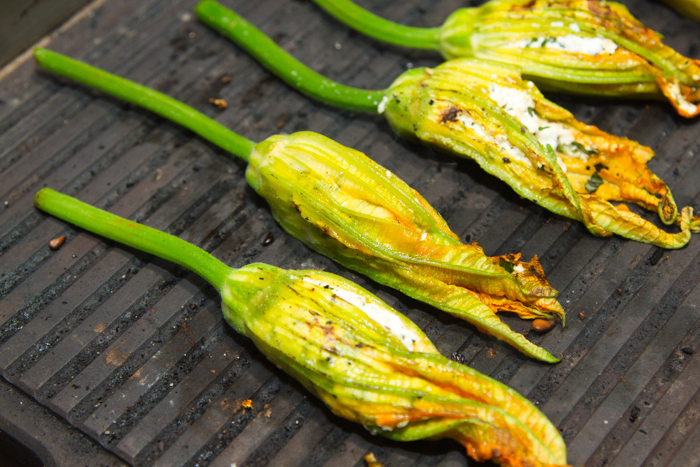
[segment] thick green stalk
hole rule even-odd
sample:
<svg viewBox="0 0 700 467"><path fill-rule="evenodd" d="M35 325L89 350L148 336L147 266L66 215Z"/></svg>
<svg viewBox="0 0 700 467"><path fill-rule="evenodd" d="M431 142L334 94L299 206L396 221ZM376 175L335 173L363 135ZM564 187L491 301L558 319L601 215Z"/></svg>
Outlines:
<svg viewBox="0 0 700 467"><path fill-rule="evenodd" d="M220 291L232 269L202 249L174 236L101 210L71 197L45 187L38 192L35 198L35 206L52 215L91 232L183 266L198 274Z"/></svg>
<svg viewBox="0 0 700 467"><path fill-rule="evenodd" d="M334 82L315 72L288 54L263 33L239 15L214 1L204 0L198 4L195 10L200 20L215 30L226 36L244 49L264 66L292 87L310 97L330 105L350 110L358 110L377 113L377 107L385 95L385 90L373 91L350 87Z"/></svg>
<svg viewBox="0 0 700 467"><path fill-rule="evenodd" d="M406 47L422 49L440 50L440 28L418 28L401 25L379 17L371 13L348 0L312 0L332 16L354 29L364 34L384 42Z"/></svg>
<svg viewBox="0 0 700 467"><path fill-rule="evenodd" d="M53 72L72 79L147 109L189 129L221 148L247 161L256 143L241 136L201 113L186 105L170 97L146 87L57 53L46 49L35 49L34 55L38 63L43 67Z"/></svg>

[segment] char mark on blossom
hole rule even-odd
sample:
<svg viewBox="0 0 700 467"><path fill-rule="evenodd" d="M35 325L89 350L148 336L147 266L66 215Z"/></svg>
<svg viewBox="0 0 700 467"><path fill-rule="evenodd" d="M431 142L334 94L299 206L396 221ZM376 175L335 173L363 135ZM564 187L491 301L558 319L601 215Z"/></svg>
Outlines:
<svg viewBox="0 0 700 467"><path fill-rule="evenodd" d="M600 2L596 0L588 0L588 5L589 11L595 15L603 17L611 16L611 10L608 5L604 5Z"/></svg>
<svg viewBox="0 0 700 467"><path fill-rule="evenodd" d="M452 122L454 122L458 120L458 116L461 112L462 111L458 108L453 106L451 106L444 111L442 115L441 123Z"/></svg>

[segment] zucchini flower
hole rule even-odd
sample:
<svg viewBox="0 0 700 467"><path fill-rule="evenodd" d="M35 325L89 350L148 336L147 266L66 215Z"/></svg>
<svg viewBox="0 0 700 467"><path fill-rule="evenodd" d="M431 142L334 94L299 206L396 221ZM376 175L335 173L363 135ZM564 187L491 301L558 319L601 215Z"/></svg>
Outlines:
<svg viewBox="0 0 700 467"><path fill-rule="evenodd" d="M383 284L397 289L409 296L466 320L481 330L509 343L530 356L552 362L557 359L514 332L497 317L496 310L513 312L526 319L557 317L564 322L564 313L555 298L557 294L549 285L536 258L529 263L520 261L518 255L487 257L480 246L462 244L443 219L418 193L396 176L363 154L315 133L302 132L284 136L273 136L260 143L252 153L246 175L248 182L271 206L273 215L286 231L320 253Z"/></svg>
<svg viewBox="0 0 700 467"><path fill-rule="evenodd" d="M605 236L613 233L666 248L680 248L689 241L691 231L700 231L700 219L692 216L692 208L686 207L679 213L670 190L648 167L647 163L654 155L651 149L628 139L609 135L594 127L576 121L571 113L544 98L532 82L522 80L517 69L490 62L466 59L449 60L435 69L421 68L404 73L390 87L382 109L395 131L402 135L415 138L456 155L475 159L483 169L505 181L521 196L537 203L555 213L581 221L595 235ZM634 203L646 209L657 211L662 222L668 225L677 223L682 231L678 233L667 233L632 212L623 204L613 206L610 201Z"/></svg>
<svg viewBox="0 0 700 467"><path fill-rule="evenodd" d="M689 242L691 231L700 231L700 219L692 217L692 208L686 207L679 213L670 190L646 165L653 153L650 149L627 139L614 136L575 120L571 113L544 98L532 82L522 79L517 68L495 62L472 59L456 59L448 61L433 69L423 68L406 71L386 90L365 91L335 83L312 71L278 47L275 43L240 16L211 0L204 0L195 8L200 19L233 40L295 89L320 101L340 107L384 114L398 135L417 139L456 156L474 159L483 169L509 184L518 194L558 214L583 222L594 235L605 236L615 234L665 248L679 248ZM665 224L678 224L682 232L668 233L633 213L623 204L613 206L611 202L633 202L647 209L656 210Z"/></svg>
<svg viewBox="0 0 700 467"><path fill-rule="evenodd" d="M668 99L681 116L690 117L700 114L700 61L685 57L664 44L661 35L645 27L631 15L627 8L619 3L593 0L491 0L481 6L456 10L440 28L415 28L398 25L378 17L347 0L313 0L338 20L365 34L396 45L438 50L447 58L469 57L492 60L522 68L523 75L546 90L590 95Z"/></svg>
<svg viewBox="0 0 700 467"><path fill-rule="evenodd" d="M566 464L566 447L556 428L532 403L505 385L440 355L427 337L414 323L359 286L341 277L326 272L286 270L260 263L233 270L203 250L176 237L100 210L70 197L46 188L37 193L35 204L39 209L94 233L179 264L200 275L220 292L225 320L238 332L250 338L266 357L300 382L339 416L363 424L370 432L401 441L450 437L465 445L468 455L478 460L492 460L503 466L542 466Z"/></svg>
<svg viewBox="0 0 700 467"><path fill-rule="evenodd" d="M394 174L362 154L315 133L307 132L273 136L257 145L180 102L137 84L47 50L40 49L34 52L38 63L48 69L144 107L185 126L214 143L249 162L246 174L247 182L270 203L274 217L284 229L316 251L379 282L467 321L479 329L509 343L529 356L550 362L559 360L509 328L497 315L497 311L513 312L526 319L564 320L564 311L556 300L557 293L548 283L536 258L524 263L518 254L492 258L485 255L478 245L463 245L438 213L414 190Z"/></svg>

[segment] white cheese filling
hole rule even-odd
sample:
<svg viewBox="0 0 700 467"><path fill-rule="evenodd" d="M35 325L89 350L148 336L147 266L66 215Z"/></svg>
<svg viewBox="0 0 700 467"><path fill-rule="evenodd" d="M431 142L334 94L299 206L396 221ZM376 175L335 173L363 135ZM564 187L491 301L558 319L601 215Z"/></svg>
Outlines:
<svg viewBox="0 0 700 467"><path fill-rule="evenodd" d="M586 161L590 157L574 145L575 141L573 131L560 123L550 121L540 118L534 110L536 104L530 94L517 88L503 86L490 82L489 89L489 97L494 101L510 115L516 119L531 133L536 137L543 147L550 145L553 150L563 150L566 154Z"/></svg>
<svg viewBox="0 0 700 467"><path fill-rule="evenodd" d="M511 47L520 48L546 48L560 50L568 52L594 56L601 54L612 54L617 50L618 46L615 42L607 38L593 37L584 37L573 34L568 34L563 36L548 37L525 38L511 43Z"/></svg>
<svg viewBox="0 0 700 467"><path fill-rule="evenodd" d="M460 113L457 118L465 127L470 129L481 139L497 146L505 153L504 156L528 165L532 166L532 162L528 158L520 149L512 145L508 140L506 135L502 134L497 135L495 138L491 135L467 113Z"/></svg>
<svg viewBox="0 0 700 467"><path fill-rule="evenodd" d="M675 82L670 85L669 91L671 95L678 105L680 109L690 114L694 114L697 110L698 106L687 101L683 96L681 92L680 87L678 82Z"/></svg>
<svg viewBox="0 0 700 467"><path fill-rule="evenodd" d="M351 291L335 286L330 286L330 289L335 296L354 306L365 314L369 318L397 337L409 351L413 351L415 343L421 339L415 332L407 327L396 313L392 310L367 300L363 297ZM330 284L308 277L303 277L304 281L320 287L326 288Z"/></svg>
<svg viewBox="0 0 700 467"><path fill-rule="evenodd" d="M384 96L381 101L378 105L377 110L378 113L381 114L385 112L387 103L388 103L389 99L387 96Z"/></svg>

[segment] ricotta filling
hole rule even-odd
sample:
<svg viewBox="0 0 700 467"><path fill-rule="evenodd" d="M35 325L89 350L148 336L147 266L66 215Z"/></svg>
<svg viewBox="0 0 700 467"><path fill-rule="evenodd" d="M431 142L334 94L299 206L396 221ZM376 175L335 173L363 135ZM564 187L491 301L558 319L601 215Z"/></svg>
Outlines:
<svg viewBox="0 0 700 467"><path fill-rule="evenodd" d="M329 288L335 296L354 306L361 311L370 319L398 338L405 347L410 351L414 350L415 342L419 341L420 337L412 330L405 325L399 316L392 310L371 301L367 301L364 297L349 290L338 287L331 286L325 282L308 277L304 277L303 281L320 287Z"/></svg>
<svg viewBox="0 0 700 467"><path fill-rule="evenodd" d="M506 134L499 134L494 138L491 134L487 133L483 127L478 123L467 113L460 113L457 118L465 127L471 130L481 139L486 142L496 145L504 154L508 159L515 160L528 165L532 166L532 163L522 150L512 145L508 140Z"/></svg>
<svg viewBox="0 0 700 467"><path fill-rule="evenodd" d="M388 103L389 99L387 96L384 96L378 105L377 110L378 113L381 114L385 112L387 103Z"/></svg>
<svg viewBox="0 0 700 467"><path fill-rule="evenodd" d="M561 123L553 122L543 119L535 112L535 102L529 93L518 88L502 86L491 82L489 88L489 97L500 107L517 120L531 133L536 137L543 147L550 145L553 150L557 150L571 156L587 161L590 156L576 146L573 131Z"/></svg>
<svg viewBox="0 0 700 467"><path fill-rule="evenodd" d="M689 102L684 98L680 89L679 83L676 81L671 84L669 88L669 92L677 104L680 109L690 114L694 114L697 110L698 106Z"/></svg>
<svg viewBox="0 0 700 467"><path fill-rule="evenodd" d="M601 54L612 54L617 50L618 46L615 42L610 39L598 37L584 37L573 34L568 34L563 36L526 38L511 43L511 46L517 48L545 48L559 50L593 56Z"/></svg>

